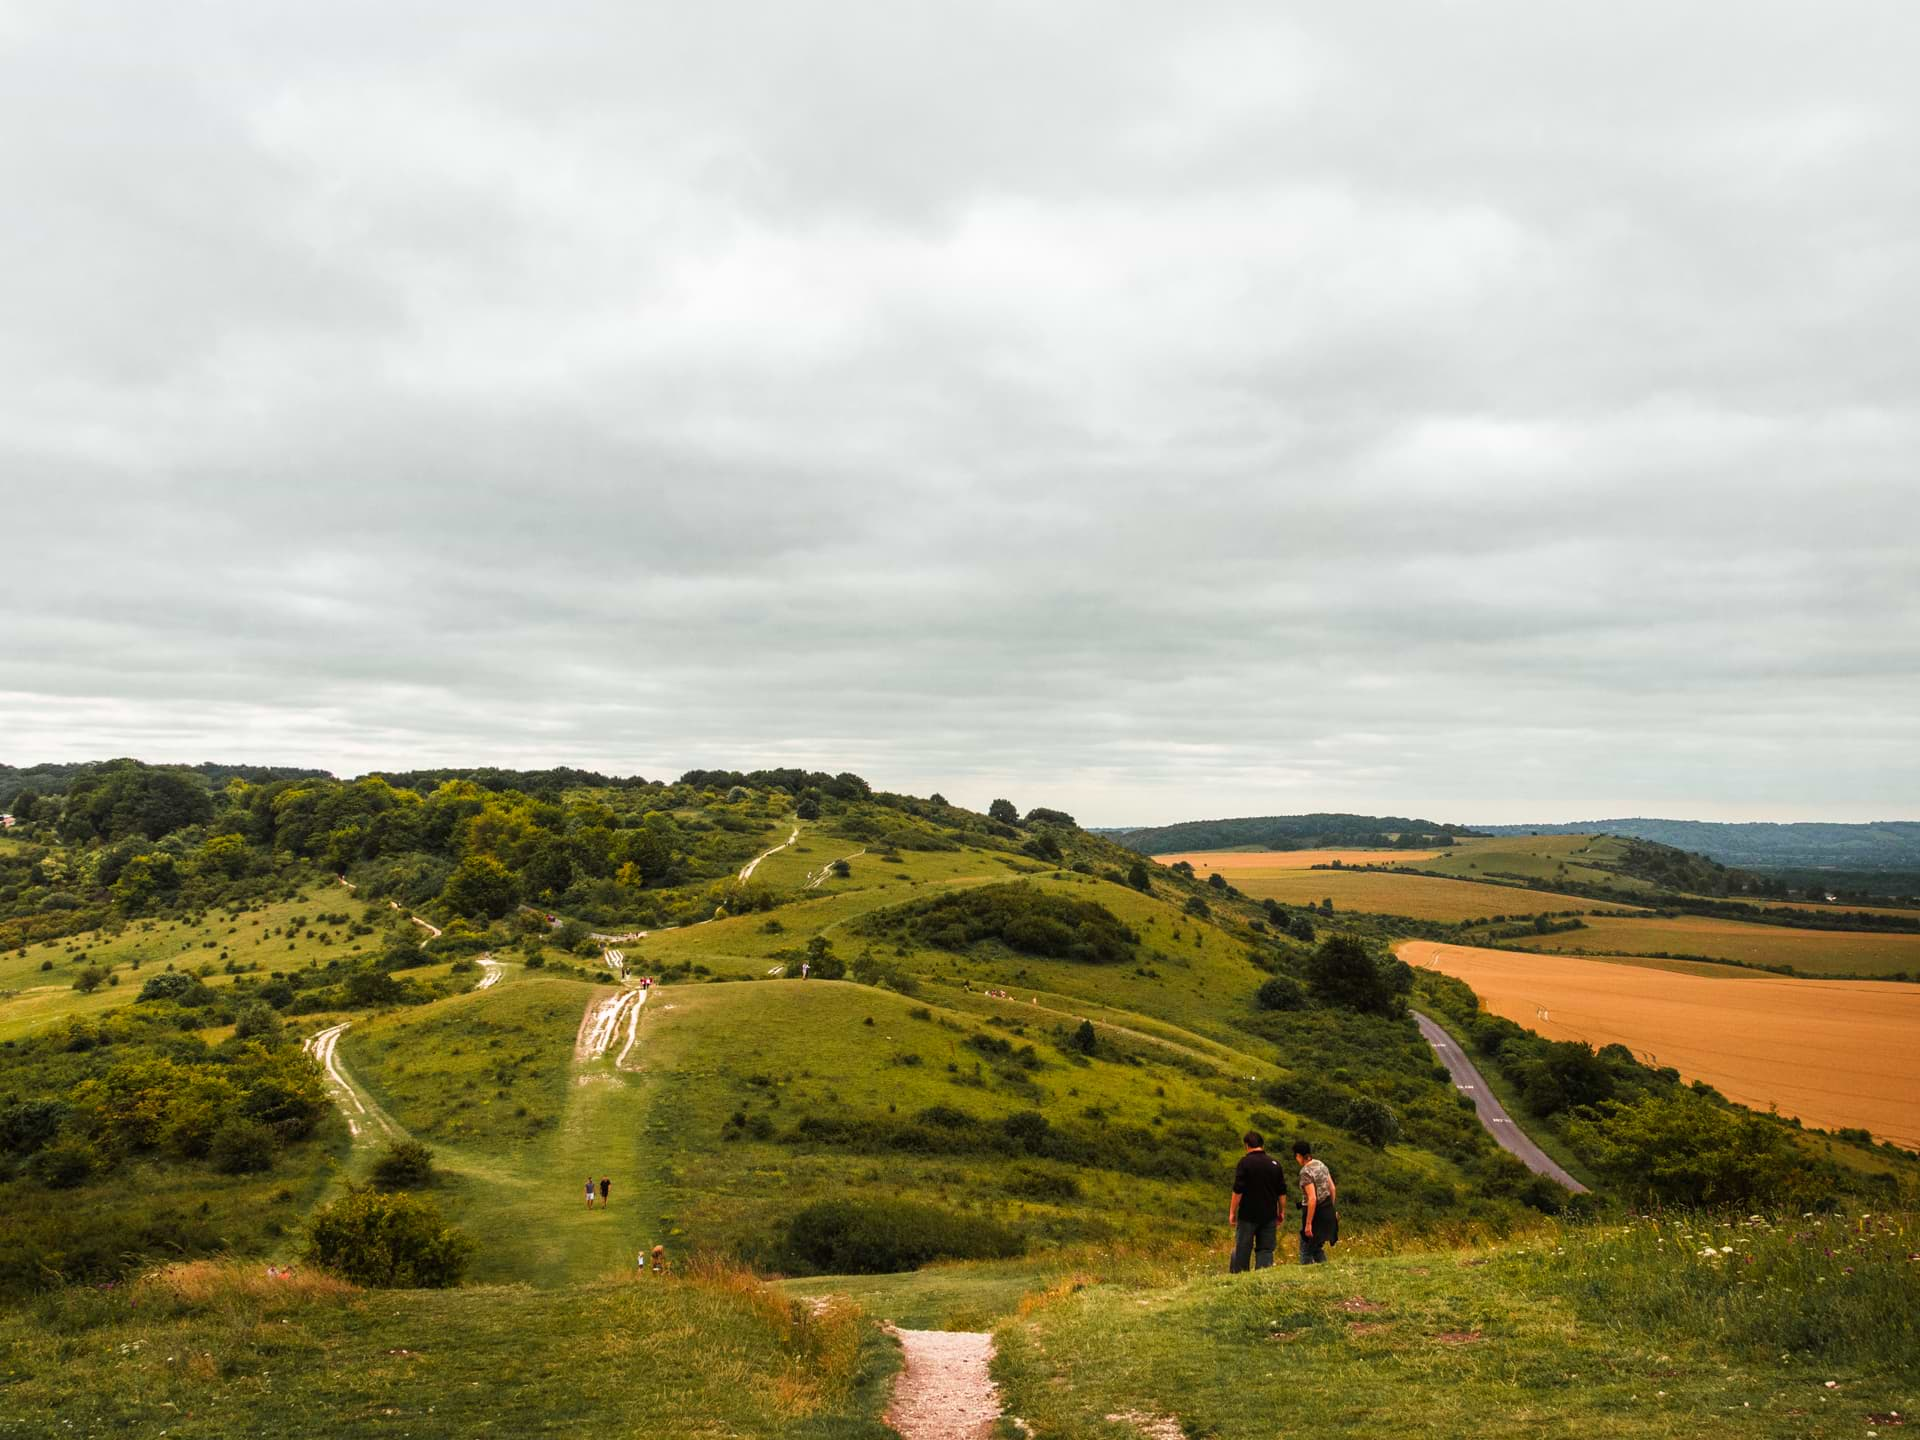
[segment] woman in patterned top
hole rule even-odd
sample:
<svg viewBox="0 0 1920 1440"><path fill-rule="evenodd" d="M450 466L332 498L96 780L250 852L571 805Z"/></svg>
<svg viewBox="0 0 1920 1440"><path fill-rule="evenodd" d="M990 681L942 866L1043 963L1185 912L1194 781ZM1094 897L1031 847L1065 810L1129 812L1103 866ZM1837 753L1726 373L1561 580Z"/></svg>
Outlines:
<svg viewBox="0 0 1920 1440"><path fill-rule="evenodd" d="M1294 1157L1300 1168L1302 1187L1302 1228L1299 1241L1300 1264L1326 1263L1325 1246L1338 1240L1337 1188L1325 1163L1312 1157L1311 1142L1300 1138L1293 1145Z"/></svg>

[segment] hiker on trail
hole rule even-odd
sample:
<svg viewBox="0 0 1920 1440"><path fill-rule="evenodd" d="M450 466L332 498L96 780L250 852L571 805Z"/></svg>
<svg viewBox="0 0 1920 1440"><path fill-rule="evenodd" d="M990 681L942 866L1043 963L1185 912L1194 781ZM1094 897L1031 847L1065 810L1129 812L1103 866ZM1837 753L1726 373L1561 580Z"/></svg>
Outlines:
<svg viewBox="0 0 1920 1440"><path fill-rule="evenodd" d="M593 1208L595 1197L595 1184L590 1176L586 1181L585 1186L586 1204L589 1209Z"/></svg>
<svg viewBox="0 0 1920 1440"><path fill-rule="evenodd" d="M1300 1169L1303 1199L1302 1224L1299 1244L1300 1264L1326 1263L1325 1245L1338 1241L1337 1188L1325 1163L1312 1157L1311 1143L1303 1138L1294 1142L1294 1157Z"/></svg>
<svg viewBox="0 0 1920 1440"><path fill-rule="evenodd" d="M808 962L803 962L801 969L801 975L804 982L809 976L810 965Z"/></svg>
<svg viewBox="0 0 1920 1440"><path fill-rule="evenodd" d="M602 1210L606 1208L609 1195L611 1182L609 1178L603 1176L599 1182L599 1193Z"/></svg>
<svg viewBox="0 0 1920 1440"><path fill-rule="evenodd" d="M1245 1273L1251 1260L1254 1269L1272 1267L1279 1223L1283 1220L1286 1202L1286 1178L1280 1163L1264 1151L1262 1135L1252 1129L1242 1137L1246 1150L1235 1169L1229 1211L1229 1222L1236 1232L1229 1273Z"/></svg>

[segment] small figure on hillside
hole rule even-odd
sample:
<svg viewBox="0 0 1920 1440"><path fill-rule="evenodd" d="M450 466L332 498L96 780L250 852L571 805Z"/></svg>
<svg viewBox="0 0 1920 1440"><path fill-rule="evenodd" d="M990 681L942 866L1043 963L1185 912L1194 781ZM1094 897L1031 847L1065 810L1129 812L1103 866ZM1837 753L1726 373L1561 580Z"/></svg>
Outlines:
<svg viewBox="0 0 1920 1440"><path fill-rule="evenodd" d="M603 1176L599 1182L599 1193L602 1210L606 1208L611 1186L610 1178Z"/></svg>
<svg viewBox="0 0 1920 1440"><path fill-rule="evenodd" d="M1303 1138L1294 1141L1293 1154L1300 1171L1303 1198L1302 1223L1299 1245L1301 1264L1326 1263L1325 1246L1338 1241L1337 1188L1325 1163L1312 1157L1312 1144Z"/></svg>
<svg viewBox="0 0 1920 1440"><path fill-rule="evenodd" d="M664 1274L667 1268L664 1245L656 1244L650 1252L651 1268L654 1274Z"/></svg>
<svg viewBox="0 0 1920 1440"><path fill-rule="evenodd" d="M1236 1235L1230 1262L1230 1273L1243 1273L1250 1267L1257 1269L1272 1267L1278 1229L1286 1208L1286 1178L1281 1164L1263 1150L1263 1136L1251 1129L1244 1136L1245 1153L1235 1168L1229 1210L1229 1223Z"/></svg>
<svg viewBox="0 0 1920 1440"><path fill-rule="evenodd" d="M808 977L810 969L810 964L803 961L801 968L801 978L805 981Z"/></svg>
<svg viewBox="0 0 1920 1440"><path fill-rule="evenodd" d="M585 1183L586 1204L589 1209L593 1208L595 1197L595 1184L589 1176Z"/></svg>

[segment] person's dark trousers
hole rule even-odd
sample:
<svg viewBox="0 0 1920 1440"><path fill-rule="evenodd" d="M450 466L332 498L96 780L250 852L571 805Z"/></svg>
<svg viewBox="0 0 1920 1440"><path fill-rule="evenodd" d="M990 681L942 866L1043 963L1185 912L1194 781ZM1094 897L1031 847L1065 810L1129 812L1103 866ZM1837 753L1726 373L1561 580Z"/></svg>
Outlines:
<svg viewBox="0 0 1920 1440"><path fill-rule="evenodd" d="M1270 1219L1264 1222L1238 1221L1236 1225L1236 1241L1230 1264L1230 1274L1248 1271L1250 1259L1253 1269L1272 1267L1277 1235L1277 1220Z"/></svg>
<svg viewBox="0 0 1920 1440"><path fill-rule="evenodd" d="M1299 1238L1299 1250L1301 1265L1326 1263L1325 1243L1303 1230Z"/></svg>

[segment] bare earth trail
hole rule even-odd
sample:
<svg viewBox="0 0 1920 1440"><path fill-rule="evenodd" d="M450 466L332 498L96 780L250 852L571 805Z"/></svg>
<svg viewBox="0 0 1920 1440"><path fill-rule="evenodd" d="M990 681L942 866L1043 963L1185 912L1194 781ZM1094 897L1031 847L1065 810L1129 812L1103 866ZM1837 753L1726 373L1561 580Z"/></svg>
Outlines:
<svg viewBox="0 0 1920 1440"><path fill-rule="evenodd" d="M345 1118L356 1144L383 1135L390 1139L402 1138L406 1132L373 1101L351 1081L337 1055L338 1041L352 1022L342 1022L303 1040L303 1049L313 1056L325 1074L329 1091Z"/></svg>
<svg viewBox="0 0 1920 1440"><path fill-rule="evenodd" d="M989 1374L994 1352L992 1334L981 1332L889 1329L901 1343L906 1365L897 1379L885 1419L906 1440L987 1440L1001 1412L998 1393Z"/></svg>
<svg viewBox="0 0 1920 1440"><path fill-rule="evenodd" d="M762 853L749 862L739 871L738 878L742 881L748 881L762 861L794 844L800 836L800 828L796 822L788 840Z"/></svg>
<svg viewBox="0 0 1920 1440"><path fill-rule="evenodd" d="M574 1060L582 1064L603 1057L624 1028L627 1039L615 1062L615 1068L626 1068L625 1061L636 1040L641 1010L652 991L638 988L621 990L612 995L590 1001L583 1016L575 1041Z"/></svg>
<svg viewBox="0 0 1920 1440"><path fill-rule="evenodd" d="M504 963L493 959L490 953L477 957L477 962L484 972L474 989L483 990L491 988L503 978L505 969Z"/></svg>
<svg viewBox="0 0 1920 1440"><path fill-rule="evenodd" d="M1587 1189L1554 1161L1515 1123L1488 1087L1484 1079L1440 1024L1416 1010L1413 1015L1419 1030L1448 1071L1456 1088L1472 1100L1481 1123L1502 1147L1522 1161L1534 1173L1549 1177L1573 1193L1587 1193Z"/></svg>
<svg viewBox="0 0 1920 1440"><path fill-rule="evenodd" d="M854 860L864 855L866 851L864 847L852 853L837 860L828 862L819 872L810 874L808 878L807 889L817 888L831 875L833 865Z"/></svg>

